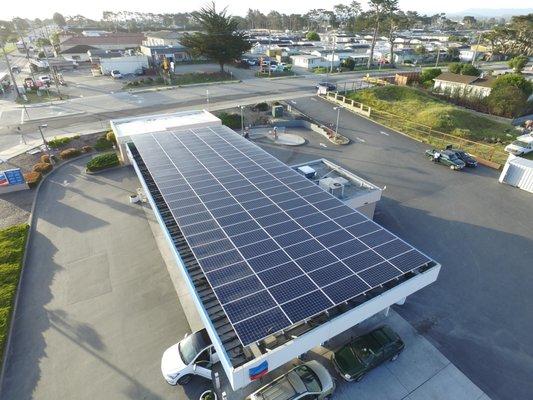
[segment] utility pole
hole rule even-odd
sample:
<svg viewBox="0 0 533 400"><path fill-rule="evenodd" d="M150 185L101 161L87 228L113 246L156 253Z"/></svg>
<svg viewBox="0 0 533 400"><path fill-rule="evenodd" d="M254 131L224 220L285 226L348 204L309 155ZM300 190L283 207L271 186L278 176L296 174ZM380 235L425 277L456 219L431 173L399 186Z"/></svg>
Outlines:
<svg viewBox="0 0 533 400"><path fill-rule="evenodd" d="M28 60L28 65L33 82L35 83L35 78L32 67L31 66L29 51L23 36L21 32L16 28L25 50L26 56L27 62Z"/></svg>
<svg viewBox="0 0 533 400"><path fill-rule="evenodd" d="M7 53L6 54L4 43L1 44L3 53L6 63L7 68L9 72L11 80L13 84L16 95L16 99L18 100L21 96L12 69L11 71L11 67Z"/></svg>
<svg viewBox="0 0 533 400"><path fill-rule="evenodd" d="M52 76L51 77L53 80L55 84L58 95L58 96L61 100L61 94L59 88L57 76L55 69L51 66L46 50L44 43L42 47L42 49L45 56L46 61L47 61L49 72L50 72ZM41 32L43 28L41 24ZM41 37L46 38L44 35ZM47 39L50 41L50 38Z"/></svg>
<svg viewBox="0 0 533 400"><path fill-rule="evenodd" d="M474 54L472 60L472 65L475 65L476 58L477 56L477 52L481 41L482 35L484 33L480 32L478 36L478 39L476 47L474 50Z"/></svg>
<svg viewBox="0 0 533 400"><path fill-rule="evenodd" d="M239 105L241 117L241 132L244 137L244 123L243 110L244 106L240 105Z"/></svg>
<svg viewBox="0 0 533 400"><path fill-rule="evenodd" d="M438 66L440 55L440 48L441 47L437 46L437 55L435 67L436 69Z"/></svg>
<svg viewBox="0 0 533 400"><path fill-rule="evenodd" d="M271 75L271 50L271 31L269 27L269 33L268 50L268 56L270 61L268 65L269 69L269 78Z"/></svg>
<svg viewBox="0 0 533 400"><path fill-rule="evenodd" d="M340 115L340 111L341 107L339 106L335 107L334 106L334 110L337 110L336 129L335 127L335 137L339 136L338 135L338 131Z"/></svg>
<svg viewBox="0 0 533 400"><path fill-rule="evenodd" d="M333 73L333 61L335 56L336 40L336 36L334 36L333 39L333 45L331 57L330 70L331 73Z"/></svg>
<svg viewBox="0 0 533 400"><path fill-rule="evenodd" d="M43 133L43 129L46 129L48 125L47 124L43 124L38 126L39 131L45 148L51 164L53 165L54 164L50 151L48 144L48 143L45 138Z"/></svg>

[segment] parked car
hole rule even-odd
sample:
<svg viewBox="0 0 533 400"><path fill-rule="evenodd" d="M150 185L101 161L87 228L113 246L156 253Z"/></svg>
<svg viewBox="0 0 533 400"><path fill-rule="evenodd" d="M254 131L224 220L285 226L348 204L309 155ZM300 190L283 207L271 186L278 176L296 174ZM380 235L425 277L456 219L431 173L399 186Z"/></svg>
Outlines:
<svg viewBox="0 0 533 400"><path fill-rule="evenodd" d="M21 72L21 68L18 66L12 66L11 68L11 72L14 73L19 73Z"/></svg>
<svg viewBox="0 0 533 400"><path fill-rule="evenodd" d="M533 135L529 134L525 134L520 136L514 141L510 144L505 147L505 151L517 156L523 155L529 153L533 151Z"/></svg>
<svg viewBox="0 0 533 400"><path fill-rule="evenodd" d="M318 89L322 87L327 89L329 91L335 91L337 87L336 86L335 84L328 82L321 82L317 84L315 88L318 90Z"/></svg>
<svg viewBox="0 0 533 400"><path fill-rule="evenodd" d="M118 79L122 78L122 75L119 70L112 70L110 74L114 79Z"/></svg>
<svg viewBox="0 0 533 400"><path fill-rule="evenodd" d="M354 339L332 354L332 362L335 368L342 377L347 381L361 381L366 374L375 368L387 361L395 361L403 350L405 346L399 335L387 326L382 326L364 335Z"/></svg>
<svg viewBox="0 0 533 400"><path fill-rule="evenodd" d="M325 367L316 361L313 360L297 366L288 372L262 387L247 397L247 400L265 400L270 399L291 400L306 399L321 400L330 399L335 389L335 384L333 379Z"/></svg>
<svg viewBox="0 0 533 400"><path fill-rule="evenodd" d="M161 364L161 369L164 379L171 385L185 385L190 381L193 375L198 375L211 380L211 366L220 360L205 328L191 334L186 334L184 338L178 343L167 349L163 354Z"/></svg>
<svg viewBox="0 0 533 400"><path fill-rule="evenodd" d="M48 86L51 84L51 79L49 75L41 75L43 76L39 76L38 79L40 81L44 84Z"/></svg>
<svg viewBox="0 0 533 400"><path fill-rule="evenodd" d="M425 154L429 158L435 163L439 163L448 167L453 170L462 170L465 166L465 162L460 159L455 153L454 151L450 150L441 150L432 149L430 150L426 150Z"/></svg>
<svg viewBox="0 0 533 400"><path fill-rule="evenodd" d="M134 71L134 75L139 76L141 76L145 74L145 72L144 68L139 68Z"/></svg>
<svg viewBox="0 0 533 400"><path fill-rule="evenodd" d="M478 163L476 159L470 154L464 151L459 149L453 149L452 145L447 145L446 150L452 151L458 158L464 162L466 167L477 167Z"/></svg>

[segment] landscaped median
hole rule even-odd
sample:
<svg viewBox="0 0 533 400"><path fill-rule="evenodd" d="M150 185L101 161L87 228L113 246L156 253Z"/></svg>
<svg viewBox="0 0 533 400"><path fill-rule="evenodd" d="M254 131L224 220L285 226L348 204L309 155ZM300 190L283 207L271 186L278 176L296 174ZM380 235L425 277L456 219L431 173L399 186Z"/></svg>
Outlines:
<svg viewBox="0 0 533 400"><path fill-rule="evenodd" d="M210 73L206 72L201 73L196 72L192 73L176 74L171 74L166 79L161 76L147 77L142 77L126 83L124 87L126 89L142 88L151 87L158 88L186 85L222 82L235 80L232 74L225 72L214 72Z"/></svg>
<svg viewBox="0 0 533 400"><path fill-rule="evenodd" d="M25 246L28 232L28 224L21 224L0 230L0 370L1 370L7 338L14 303L21 272Z"/></svg>
<svg viewBox="0 0 533 400"><path fill-rule="evenodd" d="M421 91L412 88L390 85L356 91L343 96L331 92L325 97L329 100L344 105L348 108L386 126L438 148L443 148L449 144L462 149L491 163L504 164L508 154L503 150L505 144L514 139L512 126L461 108L434 97Z"/></svg>
<svg viewBox="0 0 533 400"><path fill-rule="evenodd" d="M95 173L107 169L115 167L120 165L120 162L116 153L114 152L110 152L95 156L89 161L86 166L86 171L89 173Z"/></svg>

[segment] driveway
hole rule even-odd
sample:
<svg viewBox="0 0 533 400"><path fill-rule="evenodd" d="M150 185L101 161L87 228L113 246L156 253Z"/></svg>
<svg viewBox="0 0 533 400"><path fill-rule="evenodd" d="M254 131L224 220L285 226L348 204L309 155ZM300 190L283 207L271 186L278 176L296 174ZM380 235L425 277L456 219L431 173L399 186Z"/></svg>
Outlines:
<svg viewBox="0 0 533 400"><path fill-rule="evenodd" d="M404 305L395 309L405 318L492 399L530 399L533 392L533 350L530 335L533 330L533 319L530 312L533 308L531 262L533 258L533 222L531 194L497 182L499 172L483 167L456 172L430 162L423 155L426 146L346 111L341 110L339 132L353 140L348 146L336 146L314 133L307 135L308 145L292 149L263 144L274 155L290 165L323 156L386 189L376 211L375 220L441 263L442 270L436 283L410 297ZM332 104L313 97L294 99L293 106L326 123L335 122L337 114Z"/></svg>
<svg viewBox="0 0 533 400"><path fill-rule="evenodd" d="M158 399L198 397L199 386L194 381L186 388L187 394L179 387L172 387L163 380L160 370L161 353L190 330L141 206L128 204L128 194L137 189L138 181L132 169L122 168L94 176L85 175L82 168L87 158L63 167L42 186L35 212L37 217L31 239L26 269L24 273L5 378L0 394L1 399Z"/></svg>

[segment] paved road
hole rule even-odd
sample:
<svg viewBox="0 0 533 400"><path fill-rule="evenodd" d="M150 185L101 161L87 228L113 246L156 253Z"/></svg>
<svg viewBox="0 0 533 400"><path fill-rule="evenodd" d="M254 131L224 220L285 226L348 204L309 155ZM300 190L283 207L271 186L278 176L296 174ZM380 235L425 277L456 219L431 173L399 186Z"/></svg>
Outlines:
<svg viewBox="0 0 533 400"><path fill-rule="evenodd" d="M405 306L396 308L398 312L407 319L449 359L493 399L530 399L533 392L533 348L530 335L533 330L533 319L530 312L533 308L531 262L533 258L533 232L532 195L497 182L498 172L484 167L457 173L427 161L423 155L425 146L346 111L342 111L339 130L354 142L346 147L336 147L315 135L308 136L309 144L294 150L282 149L264 143L266 147L286 163L295 163L321 157L329 158L386 189L377 210L376 220L443 264L438 282L409 298ZM324 122L335 122L336 114L331 104L314 98L296 99L294 106Z"/></svg>
<svg viewBox="0 0 533 400"><path fill-rule="evenodd" d="M160 370L160 355L190 330L142 209L127 202L128 196L139 184L133 169L120 169L96 176L87 176L82 172L84 160L62 168L42 186L36 214L38 218L28 256L27 269L24 273L5 380L0 393L0 398L17 400L36 399L141 399L198 398L204 382L194 380L186 388L169 386L163 379Z"/></svg>

